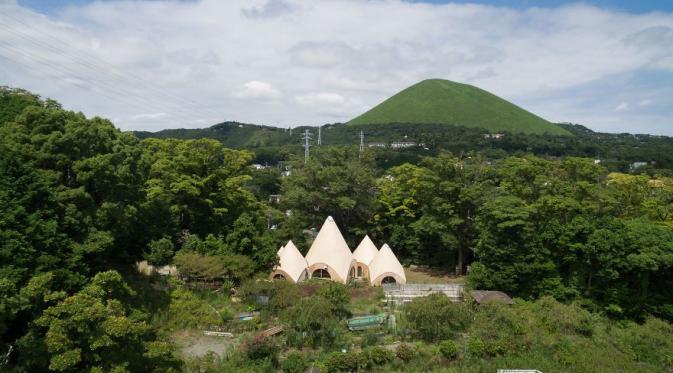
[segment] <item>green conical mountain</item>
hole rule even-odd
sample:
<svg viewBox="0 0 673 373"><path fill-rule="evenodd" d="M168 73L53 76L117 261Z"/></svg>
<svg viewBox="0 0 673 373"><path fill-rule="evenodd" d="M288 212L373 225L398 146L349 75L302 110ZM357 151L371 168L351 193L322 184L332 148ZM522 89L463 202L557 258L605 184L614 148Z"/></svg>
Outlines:
<svg viewBox="0 0 673 373"><path fill-rule="evenodd" d="M492 133L506 131L533 134L542 134L571 135L568 131L509 102L484 90L473 86L440 79L428 79L420 82L401 91L370 110L348 122L353 125L392 123L432 123L484 128Z"/></svg>

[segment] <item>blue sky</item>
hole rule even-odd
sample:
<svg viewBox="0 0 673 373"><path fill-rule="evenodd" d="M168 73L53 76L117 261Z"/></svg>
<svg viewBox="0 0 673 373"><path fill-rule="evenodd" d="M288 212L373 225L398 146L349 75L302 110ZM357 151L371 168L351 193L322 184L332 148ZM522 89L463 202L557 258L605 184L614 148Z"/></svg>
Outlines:
<svg viewBox="0 0 673 373"><path fill-rule="evenodd" d="M583 3L594 5L600 7L626 11L631 12L673 11L673 1L669 0L595 0L591 1L579 1ZM515 8L519 9L533 7L556 7L571 3L577 3L578 1L548 0L522 0L517 1L511 0L478 0L474 1L466 0L457 0L453 1L441 0L411 0L411 2L421 2L434 4L457 3L471 3ZM46 13L51 13L60 9L66 6L79 6L94 2L93 0L63 0L59 1L47 0L18 0L19 4Z"/></svg>
<svg viewBox="0 0 673 373"><path fill-rule="evenodd" d="M505 1L407 2L388 0L278 0L100 1L74 0L68 1L0 0L0 84L25 88L62 102L66 108L109 118L122 129L150 130L204 127L226 120L282 126L315 125L349 120L402 89L426 78L443 78L481 87L551 121L579 123L598 131L673 135L673 1Z"/></svg>

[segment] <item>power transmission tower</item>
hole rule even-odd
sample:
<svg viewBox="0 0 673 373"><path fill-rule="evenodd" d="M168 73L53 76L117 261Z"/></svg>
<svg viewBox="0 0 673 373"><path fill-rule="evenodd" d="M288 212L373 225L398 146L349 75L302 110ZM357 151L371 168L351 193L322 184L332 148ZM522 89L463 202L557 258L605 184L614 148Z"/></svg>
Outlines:
<svg viewBox="0 0 673 373"><path fill-rule="evenodd" d="M359 158L361 158L362 154L364 151L364 133L362 130L360 133L360 137L359 154Z"/></svg>
<svg viewBox="0 0 673 373"><path fill-rule="evenodd" d="M318 135L317 144L318 146L322 145L321 136L321 126L319 126L318 129Z"/></svg>
<svg viewBox="0 0 673 373"><path fill-rule="evenodd" d="M307 129L302 136L302 140L304 141L305 157L305 164L308 163L309 158L310 154L310 142L312 139L312 135L308 129Z"/></svg>
<svg viewBox="0 0 673 373"><path fill-rule="evenodd" d="M292 126L289 126L290 138L292 135Z"/></svg>

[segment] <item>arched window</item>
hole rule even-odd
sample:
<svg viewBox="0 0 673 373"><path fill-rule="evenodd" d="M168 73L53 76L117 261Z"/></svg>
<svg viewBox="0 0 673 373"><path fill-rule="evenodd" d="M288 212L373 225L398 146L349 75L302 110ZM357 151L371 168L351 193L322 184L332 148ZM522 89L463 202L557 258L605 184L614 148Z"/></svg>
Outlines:
<svg viewBox="0 0 673 373"><path fill-rule="evenodd" d="M355 277L355 267L351 267L350 272L350 276L351 278Z"/></svg>
<svg viewBox="0 0 673 373"><path fill-rule="evenodd" d="M277 274L275 275L274 275L273 279L276 280L285 280L285 277L281 274Z"/></svg>
<svg viewBox="0 0 673 373"><path fill-rule="evenodd" d="M320 268L320 269L315 270L312 275L312 279L313 278L330 279L331 277L328 271L325 269Z"/></svg>
<svg viewBox="0 0 673 373"><path fill-rule="evenodd" d="M390 276L387 276L383 278L381 282L383 284L396 284L396 281L394 277Z"/></svg>
<svg viewBox="0 0 673 373"><path fill-rule="evenodd" d="M363 275L363 271L362 266L358 266L357 271L357 277L362 277Z"/></svg>

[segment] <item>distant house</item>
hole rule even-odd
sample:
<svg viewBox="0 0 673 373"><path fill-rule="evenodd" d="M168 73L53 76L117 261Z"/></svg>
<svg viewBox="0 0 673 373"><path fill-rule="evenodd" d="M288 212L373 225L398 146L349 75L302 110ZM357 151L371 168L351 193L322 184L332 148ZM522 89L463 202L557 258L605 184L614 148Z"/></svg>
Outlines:
<svg viewBox="0 0 673 373"><path fill-rule="evenodd" d="M396 149L413 147L417 145L415 142L392 142L390 145L391 148Z"/></svg>
<svg viewBox="0 0 673 373"><path fill-rule="evenodd" d="M632 171L636 170L640 168L648 165L648 162L633 162L630 166L630 170Z"/></svg>
<svg viewBox="0 0 673 373"><path fill-rule="evenodd" d="M270 195L269 196L269 203L276 203L280 202L281 195L279 194L272 194Z"/></svg>
<svg viewBox="0 0 673 373"><path fill-rule="evenodd" d="M497 133L493 134L484 134L484 138L489 139L500 139L504 137L505 135L501 133Z"/></svg>

